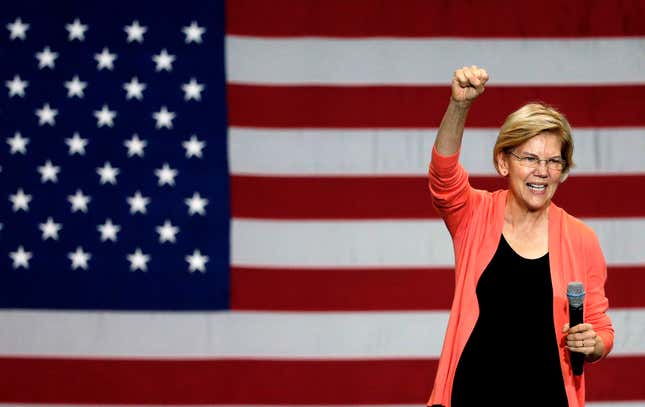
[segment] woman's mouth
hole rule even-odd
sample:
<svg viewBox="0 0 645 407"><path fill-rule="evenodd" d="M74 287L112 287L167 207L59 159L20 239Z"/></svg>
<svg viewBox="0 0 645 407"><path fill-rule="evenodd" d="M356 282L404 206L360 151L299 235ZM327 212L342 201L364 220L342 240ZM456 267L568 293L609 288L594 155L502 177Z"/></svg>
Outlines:
<svg viewBox="0 0 645 407"><path fill-rule="evenodd" d="M547 184L528 183L526 183L527 186L531 191L539 193L544 192L546 189Z"/></svg>

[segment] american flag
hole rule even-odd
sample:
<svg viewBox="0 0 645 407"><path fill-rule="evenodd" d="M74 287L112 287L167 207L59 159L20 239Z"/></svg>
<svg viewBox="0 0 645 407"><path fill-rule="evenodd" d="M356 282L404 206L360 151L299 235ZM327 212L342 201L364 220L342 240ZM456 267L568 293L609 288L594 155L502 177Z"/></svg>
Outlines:
<svg viewBox="0 0 645 407"><path fill-rule="evenodd" d="M480 64L492 74L488 88L470 113L461 157L475 187L501 189L504 181L494 176L491 152L497 130L506 115L528 101L543 100L560 108L573 124L577 167L556 194L555 202L596 229L610 268L607 289L617 340L611 357L586 368L587 398L592 406L645 406L645 385L640 375L645 368L645 137L645 12L642 2L508 2L357 0L133 2L27 1L3 6L1 36L0 159L0 404L292 405L423 405L430 393L452 296L452 246L446 229L431 207L425 172L434 135L448 101L451 72L463 65Z"/></svg>

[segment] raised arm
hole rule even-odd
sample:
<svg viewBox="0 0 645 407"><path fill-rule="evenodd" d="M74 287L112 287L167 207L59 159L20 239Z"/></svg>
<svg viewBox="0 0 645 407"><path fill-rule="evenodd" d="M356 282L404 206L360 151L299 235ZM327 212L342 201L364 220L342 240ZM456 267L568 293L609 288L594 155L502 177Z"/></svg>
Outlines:
<svg viewBox="0 0 645 407"><path fill-rule="evenodd" d="M452 81L452 92L450 102L441 122L434 145L438 153L445 156L452 155L458 151L461 145L466 118L470 107L474 100L485 91L485 85L488 80L488 75L486 70L473 66L469 67L464 67L455 71Z"/></svg>

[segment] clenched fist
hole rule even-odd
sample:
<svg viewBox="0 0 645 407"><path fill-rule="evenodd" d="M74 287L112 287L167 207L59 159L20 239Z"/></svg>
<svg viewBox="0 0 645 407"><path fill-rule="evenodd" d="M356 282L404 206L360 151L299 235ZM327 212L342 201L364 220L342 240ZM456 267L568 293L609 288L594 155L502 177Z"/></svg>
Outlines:
<svg viewBox="0 0 645 407"><path fill-rule="evenodd" d="M464 67L455 71L452 82L452 98L455 102L470 104L480 95L484 92L486 83L489 79L488 74L485 69L473 65L469 67Z"/></svg>

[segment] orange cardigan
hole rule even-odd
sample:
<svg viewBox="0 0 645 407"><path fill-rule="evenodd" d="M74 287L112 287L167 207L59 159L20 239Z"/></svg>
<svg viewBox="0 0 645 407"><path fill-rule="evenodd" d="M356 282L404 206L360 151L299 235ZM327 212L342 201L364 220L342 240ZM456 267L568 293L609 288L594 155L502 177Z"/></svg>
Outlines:
<svg viewBox="0 0 645 407"><path fill-rule="evenodd" d="M496 251L503 229L507 190L491 192L475 189L470 186L467 173L459 162L459 152L451 156L442 156L433 148L429 172L429 187L432 194L433 204L445 222L452 237L455 255L455 291L446 333L433 388L428 405L439 404L450 407L452 384L459 359L478 318L479 310L476 294L477 282ZM566 392L570 407L584 407L584 376L573 376L562 328L569 320L566 288L569 281L582 281L585 287L584 321L592 324L596 333L602 338L605 349L604 357L613 347L614 331L606 311L609 303L603 290L606 277L606 264L597 238L592 229L551 202L549 209L549 249L550 271L553 289L553 304L554 330L559 346L559 357ZM500 347L507 347L511 344L502 342L504 338L500 335ZM514 374L513 367L509 367L509 374Z"/></svg>

